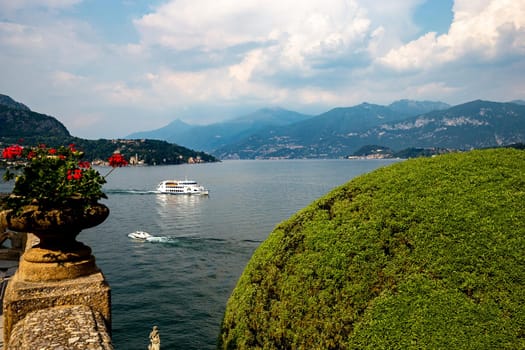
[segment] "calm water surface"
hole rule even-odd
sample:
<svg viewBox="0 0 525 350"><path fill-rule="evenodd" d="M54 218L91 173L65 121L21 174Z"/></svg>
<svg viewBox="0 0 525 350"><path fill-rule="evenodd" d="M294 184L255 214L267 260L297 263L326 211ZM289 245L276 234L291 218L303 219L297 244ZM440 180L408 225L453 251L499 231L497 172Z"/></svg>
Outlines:
<svg viewBox="0 0 525 350"><path fill-rule="evenodd" d="M214 349L226 303L245 265L258 245L266 238L276 225L321 196L356 176L392 163L392 160L294 160L290 161L229 161L213 164L119 168L111 174L105 187L108 198L105 203L111 210L110 216L103 224L82 232L78 239L92 247L98 263L112 287L112 337L115 349L147 349L149 333L153 325L159 325L162 349ZM202 197L161 195L153 192L157 184L164 179L185 179L193 179L209 188L211 195ZM136 230L143 230L159 237L159 242L151 243L136 242L128 238L127 234ZM103 175L108 169L100 169Z"/></svg>

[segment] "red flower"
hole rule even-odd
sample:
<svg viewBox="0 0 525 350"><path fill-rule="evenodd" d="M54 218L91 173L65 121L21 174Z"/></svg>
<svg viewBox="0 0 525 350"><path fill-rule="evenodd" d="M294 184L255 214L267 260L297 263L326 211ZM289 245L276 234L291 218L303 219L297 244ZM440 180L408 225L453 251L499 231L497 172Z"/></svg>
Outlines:
<svg viewBox="0 0 525 350"><path fill-rule="evenodd" d="M116 153L109 157L108 161L110 166L113 167L120 167L128 165L128 161L119 153Z"/></svg>
<svg viewBox="0 0 525 350"><path fill-rule="evenodd" d="M79 167L85 169L89 169L91 167L91 163L87 161L79 161L78 164Z"/></svg>
<svg viewBox="0 0 525 350"><path fill-rule="evenodd" d="M18 157L20 157L22 154L23 149L21 146L17 145L13 145L5 148L4 149L2 153L2 157L6 159L12 159Z"/></svg>
<svg viewBox="0 0 525 350"><path fill-rule="evenodd" d="M49 148L42 144L37 147L23 147L19 145L13 145L0 148L3 163L7 163L2 178L7 181L16 179L13 190L14 196L8 196L0 201L2 207L9 209L18 210L25 205L37 202L39 207L47 209L54 208L61 208L69 203L70 198L81 198L84 205L88 206L106 196L102 190L102 186L107 180L88 162L83 160L84 153L78 150L72 145ZM112 158L112 166L120 166L127 164L125 159L120 155ZM11 158L17 158L10 161Z"/></svg>
<svg viewBox="0 0 525 350"><path fill-rule="evenodd" d="M68 169L67 174L67 178L69 181L74 180L80 180L82 177L82 171L81 169L77 169L71 170L73 169Z"/></svg>

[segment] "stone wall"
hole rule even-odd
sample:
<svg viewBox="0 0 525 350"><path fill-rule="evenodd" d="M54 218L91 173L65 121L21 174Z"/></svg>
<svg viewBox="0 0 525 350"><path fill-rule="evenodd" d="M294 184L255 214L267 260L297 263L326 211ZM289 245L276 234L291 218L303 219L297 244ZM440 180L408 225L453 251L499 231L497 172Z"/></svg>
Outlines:
<svg viewBox="0 0 525 350"><path fill-rule="evenodd" d="M28 313L24 318L16 324L11 334L10 340L7 349L68 349L72 350L97 349L106 350L113 349L110 336L104 320L103 316L89 307L82 305L68 305L48 308Z"/></svg>
<svg viewBox="0 0 525 350"><path fill-rule="evenodd" d="M96 271L88 275L55 281L26 281L18 271L9 282L5 292L3 303L4 339L4 349L97 349L104 350L113 348L111 344L111 305L110 288L102 272ZM31 234L26 248L32 247L35 242Z"/></svg>

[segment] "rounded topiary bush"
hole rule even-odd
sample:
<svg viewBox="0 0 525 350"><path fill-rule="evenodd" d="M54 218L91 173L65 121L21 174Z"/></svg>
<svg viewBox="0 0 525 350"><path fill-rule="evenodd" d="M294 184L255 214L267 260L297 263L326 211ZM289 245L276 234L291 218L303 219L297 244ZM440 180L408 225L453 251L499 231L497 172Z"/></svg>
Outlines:
<svg viewBox="0 0 525 350"><path fill-rule="evenodd" d="M226 349L262 348L267 349L495 349L525 349L525 151L509 149L494 149L404 161L359 177L323 197L278 226L255 252L228 301L219 339L219 347Z"/></svg>

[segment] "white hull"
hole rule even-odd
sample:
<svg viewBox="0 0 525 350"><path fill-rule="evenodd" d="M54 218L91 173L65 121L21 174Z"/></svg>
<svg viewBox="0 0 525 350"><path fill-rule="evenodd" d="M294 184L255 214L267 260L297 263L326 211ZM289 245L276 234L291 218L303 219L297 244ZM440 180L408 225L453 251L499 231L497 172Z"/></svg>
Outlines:
<svg viewBox="0 0 525 350"><path fill-rule="evenodd" d="M134 231L136 232L129 233L128 236L129 237L135 240L145 241L149 238L154 237L148 233L144 231Z"/></svg>
<svg viewBox="0 0 525 350"><path fill-rule="evenodd" d="M160 183L157 187L157 192L162 194L185 195L208 195L209 191L205 188L194 181L190 180L165 180Z"/></svg>

